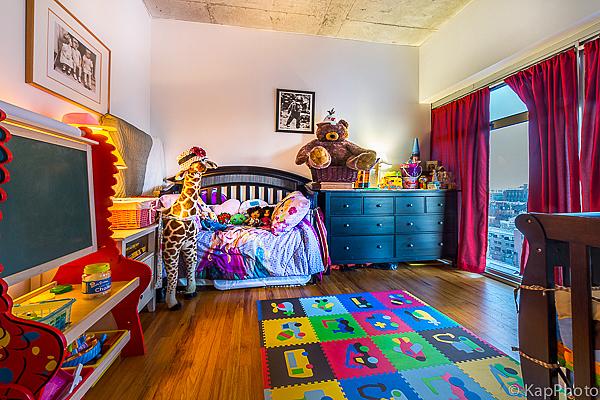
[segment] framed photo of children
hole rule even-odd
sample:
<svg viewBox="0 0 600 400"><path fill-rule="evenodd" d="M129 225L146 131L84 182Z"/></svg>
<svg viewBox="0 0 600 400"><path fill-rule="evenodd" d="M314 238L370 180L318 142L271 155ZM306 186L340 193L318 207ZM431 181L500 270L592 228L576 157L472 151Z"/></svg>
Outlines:
<svg viewBox="0 0 600 400"><path fill-rule="evenodd" d="M302 133L306 133L310 134L314 133L315 103L315 92L281 89L277 89L276 104L276 132Z"/></svg>
<svg viewBox="0 0 600 400"><path fill-rule="evenodd" d="M26 82L38 88L97 113L105 114L109 112L110 92L110 77L111 51L90 30L57 0L27 0L26 47Z"/></svg>

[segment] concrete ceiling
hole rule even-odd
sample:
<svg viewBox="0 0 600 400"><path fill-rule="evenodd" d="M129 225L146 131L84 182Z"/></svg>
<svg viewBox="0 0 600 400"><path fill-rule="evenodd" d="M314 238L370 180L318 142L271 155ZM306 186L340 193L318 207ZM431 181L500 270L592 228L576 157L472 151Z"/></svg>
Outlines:
<svg viewBox="0 0 600 400"><path fill-rule="evenodd" d="M279 31L309 34L402 45L418 46L443 23L463 8L470 0L233 0L144 0L146 6L153 17L237 26Z"/></svg>

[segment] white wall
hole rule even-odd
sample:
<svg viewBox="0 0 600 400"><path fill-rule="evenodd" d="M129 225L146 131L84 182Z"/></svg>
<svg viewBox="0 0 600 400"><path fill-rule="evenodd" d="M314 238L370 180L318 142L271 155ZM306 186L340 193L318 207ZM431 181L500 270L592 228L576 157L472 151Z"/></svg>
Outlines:
<svg viewBox="0 0 600 400"><path fill-rule="evenodd" d="M149 133L150 123L150 23L151 19L142 0L61 0L63 4L112 50L111 99L111 113L121 117ZM83 112L80 108L31 86L25 83L25 0L0 0L0 35L2 39L2 55L0 59L0 99L19 106L59 120L67 112Z"/></svg>
<svg viewBox="0 0 600 400"><path fill-rule="evenodd" d="M350 139L360 145L375 149L395 163L409 158L413 137L420 136L423 140L423 153L427 156L429 124L429 106L418 103L418 48L374 44L345 40L168 20L153 20L152 25L152 133L163 137L168 173L176 172L176 155L194 144L205 148L210 158L222 165L252 165L267 166L309 175L307 166L294 166L296 151L315 136L275 132L275 88L316 91L316 120L321 120L327 108L336 107L338 118L345 118L350 124Z"/></svg>
<svg viewBox="0 0 600 400"><path fill-rule="evenodd" d="M420 99L425 102L433 102L473 83L486 75L490 75L502 66L502 61L518 54L526 54L528 50L560 39L578 27L600 18L600 0L473 0L461 12L446 23L420 47Z"/></svg>

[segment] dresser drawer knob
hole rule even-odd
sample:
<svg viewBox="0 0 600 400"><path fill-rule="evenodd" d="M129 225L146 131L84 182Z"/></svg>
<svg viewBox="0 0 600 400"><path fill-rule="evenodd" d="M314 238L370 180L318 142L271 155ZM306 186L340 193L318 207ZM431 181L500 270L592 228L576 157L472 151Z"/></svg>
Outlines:
<svg viewBox="0 0 600 400"><path fill-rule="evenodd" d="M381 245L377 245L377 247L376 245L377 249L381 249L384 247Z"/></svg>
<svg viewBox="0 0 600 400"><path fill-rule="evenodd" d="M439 221L438 223L439 225L443 225L445 223L443 221Z"/></svg>
<svg viewBox="0 0 600 400"><path fill-rule="evenodd" d="M381 227L384 225L381 223L377 223L376 227L377 225L377 227Z"/></svg>
<svg viewBox="0 0 600 400"><path fill-rule="evenodd" d="M414 223L413 222L409 222L408 221L407 226L414 226Z"/></svg>
<svg viewBox="0 0 600 400"><path fill-rule="evenodd" d="M350 224L346 223L345 225L344 223L344 227L350 227Z"/></svg>
<svg viewBox="0 0 600 400"><path fill-rule="evenodd" d="M438 205L437 203L438 207L442 207L445 205L442 203L438 203Z"/></svg>
<svg viewBox="0 0 600 400"><path fill-rule="evenodd" d="M407 247L412 248L414 247L414 244L410 243L410 245L409 243Z"/></svg>
<svg viewBox="0 0 600 400"><path fill-rule="evenodd" d="M442 243L441 241L439 244L440 247L443 247L444 245L443 241Z"/></svg>
<svg viewBox="0 0 600 400"><path fill-rule="evenodd" d="M377 209L378 208L381 208L382 206L382 204L376 204Z"/></svg>
<svg viewBox="0 0 600 400"><path fill-rule="evenodd" d="M349 204L345 204L344 203L343 208L348 208L351 206Z"/></svg>
<svg viewBox="0 0 600 400"><path fill-rule="evenodd" d="M350 250L350 247L349 246L345 246L344 249L346 250Z"/></svg>
<svg viewBox="0 0 600 400"><path fill-rule="evenodd" d="M407 206L408 207L413 207L413 204L412 203L408 203Z"/></svg>

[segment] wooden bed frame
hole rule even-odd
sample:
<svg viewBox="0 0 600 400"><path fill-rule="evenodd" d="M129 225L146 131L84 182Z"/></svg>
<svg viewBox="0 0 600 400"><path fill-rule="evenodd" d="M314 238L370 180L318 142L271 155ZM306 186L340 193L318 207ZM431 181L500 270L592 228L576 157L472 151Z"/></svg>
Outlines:
<svg viewBox="0 0 600 400"><path fill-rule="evenodd" d="M571 291L574 371L574 388L595 387L594 346L592 311L592 286L597 286L600 282L600 213L558 214L545 214L531 213L520 215L516 220L516 226L525 236L529 244L529 253L522 281L519 305L519 342L524 382L528 385L541 388L550 387L558 382L557 354L557 328L554 290L559 286L569 287ZM591 396L581 395L577 399L591 399ZM528 398L543 398L529 396Z"/></svg>
<svg viewBox="0 0 600 400"><path fill-rule="evenodd" d="M270 168L254 166L224 166L216 169L205 171L202 180L202 188L211 191L217 191L216 199L220 200L222 193L228 198L236 198L242 202L251 199L261 199L270 204L276 204L288 194L294 191L298 190L311 199L314 195L306 188L306 184L310 182L310 179L293 173ZM211 196L207 196L207 203L211 204Z"/></svg>

